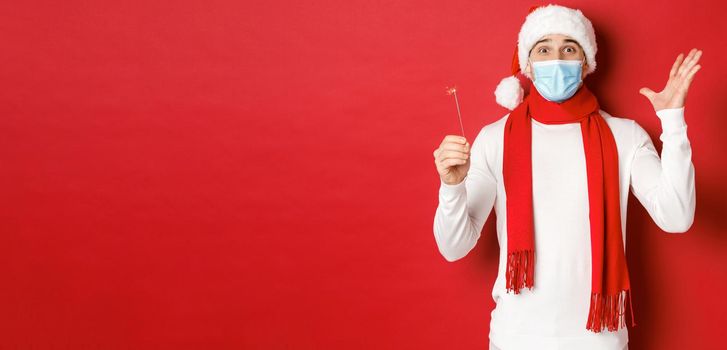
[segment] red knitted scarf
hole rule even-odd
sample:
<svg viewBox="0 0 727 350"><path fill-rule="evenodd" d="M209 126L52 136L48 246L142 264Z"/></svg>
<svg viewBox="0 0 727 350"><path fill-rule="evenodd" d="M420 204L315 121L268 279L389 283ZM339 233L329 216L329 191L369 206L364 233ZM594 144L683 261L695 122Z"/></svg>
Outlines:
<svg viewBox="0 0 727 350"><path fill-rule="evenodd" d="M600 108L597 99L583 83L574 96L561 103L545 100L533 86L523 102L511 112L506 122L504 136L503 172L505 189L507 196L507 264L506 285L508 291L513 290L517 295L523 287L533 288L535 256L532 192L532 167L531 118L546 124L580 123L587 167L592 267L592 279L590 308L586 329L599 333L606 326L610 332L617 330L619 325L625 326L625 302L631 305L630 284L622 236L619 190L619 174L618 155L614 137L606 122L599 113ZM632 326L636 326L631 308Z"/></svg>

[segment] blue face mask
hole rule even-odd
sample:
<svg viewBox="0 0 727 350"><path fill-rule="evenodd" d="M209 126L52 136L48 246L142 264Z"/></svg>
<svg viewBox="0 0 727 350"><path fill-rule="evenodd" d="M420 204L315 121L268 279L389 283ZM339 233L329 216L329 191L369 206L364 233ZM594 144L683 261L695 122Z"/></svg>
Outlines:
<svg viewBox="0 0 727 350"><path fill-rule="evenodd" d="M582 75L583 61L577 60L548 60L544 61L530 62L533 69L534 79L533 83L539 92L545 99L555 102L561 102L573 96L580 86L582 79Z"/></svg>

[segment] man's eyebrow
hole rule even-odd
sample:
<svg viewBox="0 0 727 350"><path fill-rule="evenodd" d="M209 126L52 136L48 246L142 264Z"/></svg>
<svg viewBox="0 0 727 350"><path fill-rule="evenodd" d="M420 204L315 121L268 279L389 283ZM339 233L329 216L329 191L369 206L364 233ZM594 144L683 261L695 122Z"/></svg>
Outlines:
<svg viewBox="0 0 727 350"><path fill-rule="evenodd" d="M542 42L549 42L553 41L549 38L544 39L540 40L539 41L534 44L536 45ZM562 41L573 43L579 45L577 41L572 39L565 39Z"/></svg>

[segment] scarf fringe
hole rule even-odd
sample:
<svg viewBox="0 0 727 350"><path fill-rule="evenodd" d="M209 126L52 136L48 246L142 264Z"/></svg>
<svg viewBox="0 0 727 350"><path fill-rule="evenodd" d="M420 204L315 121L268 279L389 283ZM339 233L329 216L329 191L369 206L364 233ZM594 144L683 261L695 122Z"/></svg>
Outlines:
<svg viewBox="0 0 727 350"><path fill-rule="evenodd" d="M597 333L601 332L605 326L610 331L614 331L618 330L619 326L626 327L625 318L625 304L628 303L631 311L632 326L637 326L634 320L630 290L623 290L617 294L605 295L598 293L592 293L590 305L590 309L588 318L587 329Z"/></svg>
<svg viewBox="0 0 727 350"><path fill-rule="evenodd" d="M506 287L508 291L514 291L515 294L519 294L521 288L526 287L532 290L534 283L534 271L535 259L534 250L522 250L508 253L506 280Z"/></svg>

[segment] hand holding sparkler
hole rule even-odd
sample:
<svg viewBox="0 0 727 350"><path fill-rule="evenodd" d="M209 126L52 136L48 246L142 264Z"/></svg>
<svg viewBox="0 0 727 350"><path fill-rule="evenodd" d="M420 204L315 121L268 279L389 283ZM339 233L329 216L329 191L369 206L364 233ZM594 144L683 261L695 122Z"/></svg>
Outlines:
<svg viewBox="0 0 727 350"><path fill-rule="evenodd" d="M470 145L465 138L459 105L456 93L456 87L447 88L447 93L454 96L461 128L462 136L454 135L446 135L438 148L433 153L437 170L440 176L441 181L449 185L455 185L459 184L465 179L470 167Z"/></svg>

